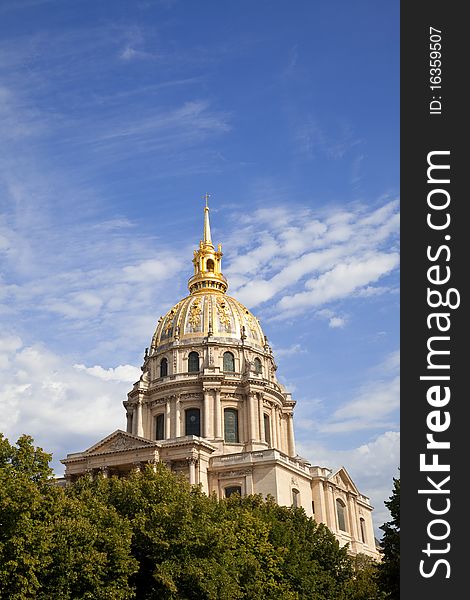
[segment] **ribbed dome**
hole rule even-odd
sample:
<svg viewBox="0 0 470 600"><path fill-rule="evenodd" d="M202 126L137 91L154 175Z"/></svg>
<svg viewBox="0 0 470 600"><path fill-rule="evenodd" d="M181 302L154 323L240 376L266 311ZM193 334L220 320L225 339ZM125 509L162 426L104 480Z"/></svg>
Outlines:
<svg viewBox="0 0 470 600"><path fill-rule="evenodd" d="M190 294L175 305L165 316L160 318L151 343L151 355L165 350L174 343L193 343L202 342L204 338L227 343L238 343L243 340L245 344L264 349L267 343L258 321L247 308L235 299L225 294L228 284L221 270L222 248L220 243L216 251L212 241L209 217L208 194L205 197L203 237L194 253L193 261L194 273L188 283Z"/></svg>
<svg viewBox="0 0 470 600"><path fill-rule="evenodd" d="M262 348L266 342L258 320L248 309L235 299L217 291L206 291L189 295L176 304L165 316L160 319L152 341L152 351L157 352L178 339L180 343L191 340L201 340L208 336L213 340L239 341L243 338L246 344L253 345Z"/></svg>

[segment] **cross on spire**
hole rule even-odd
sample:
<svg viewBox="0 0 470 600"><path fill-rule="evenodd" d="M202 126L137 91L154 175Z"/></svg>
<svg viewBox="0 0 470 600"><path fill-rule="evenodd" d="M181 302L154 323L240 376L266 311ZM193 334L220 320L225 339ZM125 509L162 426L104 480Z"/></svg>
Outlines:
<svg viewBox="0 0 470 600"><path fill-rule="evenodd" d="M203 198L205 199L205 207L208 208L208 202L210 195L210 194L206 192L206 193Z"/></svg>

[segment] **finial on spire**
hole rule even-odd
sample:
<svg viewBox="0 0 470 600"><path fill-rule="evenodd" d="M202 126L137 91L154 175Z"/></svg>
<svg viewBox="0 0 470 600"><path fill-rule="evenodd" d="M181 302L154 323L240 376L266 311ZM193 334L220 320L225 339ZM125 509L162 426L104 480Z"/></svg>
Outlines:
<svg viewBox="0 0 470 600"><path fill-rule="evenodd" d="M207 192L204 197L205 201L204 216L204 227L203 244L207 244L212 246L210 226L208 200L210 196Z"/></svg>

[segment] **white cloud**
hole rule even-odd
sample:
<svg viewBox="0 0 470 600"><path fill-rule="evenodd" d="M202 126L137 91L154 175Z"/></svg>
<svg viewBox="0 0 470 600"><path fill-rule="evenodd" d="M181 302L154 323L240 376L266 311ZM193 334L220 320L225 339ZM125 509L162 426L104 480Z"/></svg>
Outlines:
<svg viewBox="0 0 470 600"><path fill-rule="evenodd" d="M99 365L96 365L92 367L87 367L82 364L76 364L72 366L78 370L84 371L104 381L116 381L120 382L133 383L140 378L141 372L139 369L131 365L120 365L114 368L105 369Z"/></svg>
<svg viewBox="0 0 470 600"><path fill-rule="evenodd" d="M340 328L344 327L346 323L346 319L342 317L331 317L329 320L329 327L332 328Z"/></svg>
<svg viewBox="0 0 470 600"><path fill-rule="evenodd" d="M393 477L399 477L398 469L400 465L400 435L398 431L388 430L366 443L359 446L342 450L331 450L319 443L304 440L297 443L297 450L300 455L304 456L314 465L326 466L334 469L344 465L361 492L369 497L374 508L373 517L376 535L379 539L383 534L378 528L390 518L388 510L382 502L390 496L393 485Z"/></svg>
<svg viewBox="0 0 470 600"><path fill-rule="evenodd" d="M371 379L367 381L342 405L331 413L327 413L328 401L315 399L311 405L308 401L298 402L295 421L298 454L306 457L313 465L325 466L334 469L345 466L361 492L369 496L375 509L373 515L377 537L381 538L382 532L377 528L389 518L388 511L382 502L389 497L392 489L392 479L399 476L400 450L397 413L399 402L399 383L397 374L399 369L399 354L397 350L389 354L377 365L369 371ZM355 447L351 445L351 432L370 431L370 436L365 443L361 443ZM336 445L343 444L343 449L332 449Z"/></svg>
<svg viewBox="0 0 470 600"><path fill-rule="evenodd" d="M360 386L349 400L342 404L325 419L316 422L316 428L318 432L324 434L343 433L367 430L379 430L398 426L397 422L400 399L400 379L398 374L399 366L399 352L397 351L389 354L381 363L371 370L371 379Z"/></svg>
<svg viewBox="0 0 470 600"><path fill-rule="evenodd" d="M304 353L307 351L298 343L297 343L285 348L279 347L281 348L275 347L273 348L273 352L276 357L279 357L295 355L300 353Z"/></svg>
<svg viewBox="0 0 470 600"><path fill-rule="evenodd" d="M381 253L346 263L339 263L332 269L316 278L308 280L305 285L308 291L300 292L296 294L284 296L278 303L278 307L286 314L291 315L302 311L307 307L321 306L332 301L349 296L356 290L377 280L387 274L397 266L399 261L399 255L395 253L385 254Z"/></svg>
<svg viewBox="0 0 470 600"><path fill-rule="evenodd" d="M397 249L398 219L398 202L389 200L385 204L374 209L358 205L347 210L343 208L324 210L321 215L304 208L290 211L283 207L256 210L252 215L245 215L242 221L244 228L229 240L232 259L226 270L236 294L247 306L253 307L275 301L276 320L302 313L312 308L323 308L334 302L353 297L367 297L386 293L391 288L375 285L378 280L394 272L398 266L399 256ZM345 325L345 318L340 315L331 315L330 328ZM246 277L250 274L256 275L256 279Z"/></svg>
<svg viewBox="0 0 470 600"><path fill-rule="evenodd" d="M54 452L54 465L60 470L59 459L64 458L67 453L84 449L117 428L125 428L125 416L122 403L131 387L130 383L138 378L141 371L127 364L107 369L97 365L88 369L82 365L71 365L66 355L58 355L41 345L24 346L18 338L2 337L0 341L0 357L8 353L8 361L0 361L0 396L2 400L2 410L0 414L0 429L11 441L15 441L21 434L26 433L33 436L37 445Z"/></svg>
<svg viewBox="0 0 470 600"><path fill-rule="evenodd" d="M328 324L330 328L335 329L344 328L348 320L348 317L344 315L338 315L332 310L328 308L323 308L315 312L315 316L324 319L328 320Z"/></svg>

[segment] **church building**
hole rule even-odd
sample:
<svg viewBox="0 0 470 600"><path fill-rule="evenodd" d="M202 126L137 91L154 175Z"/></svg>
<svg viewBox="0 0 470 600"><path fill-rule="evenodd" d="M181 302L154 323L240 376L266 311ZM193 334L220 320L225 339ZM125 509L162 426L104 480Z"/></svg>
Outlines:
<svg viewBox="0 0 470 600"><path fill-rule="evenodd" d="M228 283L222 272L222 248L212 243L208 208L206 199L203 236L192 260L194 272L188 283L189 295L178 302L159 320L152 338L150 348L146 349L141 375L123 403L126 414L126 430L117 430L84 451L67 455L64 461L66 482L72 482L85 473L122 476L146 464L165 463L173 472L185 474L191 484L200 485L205 492L223 498L235 493L271 495L279 505L303 507L307 515L328 526L342 545L348 543L352 554L363 553L378 559L372 521L372 508L368 498L359 491L344 467L334 472L325 466L313 465L296 453L293 418L295 402L276 376L277 367L272 350L257 318L240 302L226 294Z"/></svg>

